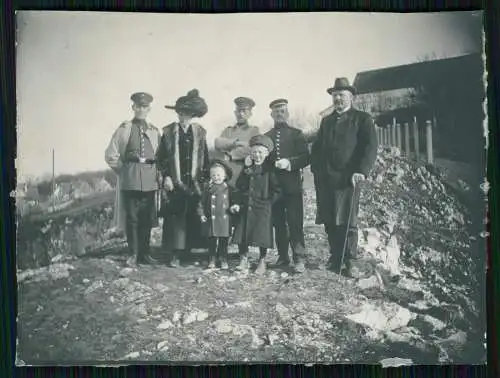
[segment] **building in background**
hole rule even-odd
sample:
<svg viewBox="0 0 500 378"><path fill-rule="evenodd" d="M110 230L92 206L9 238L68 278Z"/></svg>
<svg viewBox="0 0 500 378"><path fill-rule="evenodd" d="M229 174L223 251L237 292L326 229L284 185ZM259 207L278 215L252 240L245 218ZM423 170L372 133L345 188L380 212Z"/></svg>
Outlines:
<svg viewBox="0 0 500 378"><path fill-rule="evenodd" d="M357 74L353 83L358 92L354 106L371 114L378 126L385 127L395 120L402 125L406 122L411 123L416 119L420 127L420 132L424 140L424 125L427 120L435 121L433 132L434 156L460 161L471 162L476 161L484 149L483 126L484 115L483 102L485 95L483 80L484 64L481 54L477 53L450 58L430 60L409 64L361 72ZM331 106L320 113L322 117L331 111Z"/></svg>

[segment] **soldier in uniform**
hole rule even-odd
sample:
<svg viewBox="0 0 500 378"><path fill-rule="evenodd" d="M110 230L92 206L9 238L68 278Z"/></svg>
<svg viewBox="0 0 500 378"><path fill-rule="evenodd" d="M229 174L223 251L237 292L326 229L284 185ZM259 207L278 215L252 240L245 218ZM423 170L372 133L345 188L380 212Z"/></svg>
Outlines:
<svg viewBox="0 0 500 378"><path fill-rule="evenodd" d="M289 257L289 245L291 245L294 263L294 270L298 273L305 272L305 246L303 226L303 182L302 169L309 165L309 149L308 144L302 131L287 124L289 116L287 99L278 99L270 102L271 115L274 120L274 127L265 134L273 140L275 147L269 158L275 167L275 173L281 189L282 194L280 199L273 205L273 219L277 247L279 255L277 266L286 266L291 264Z"/></svg>
<svg viewBox="0 0 500 378"><path fill-rule="evenodd" d="M341 267L342 254L345 253L347 268L351 258L356 256L358 239L357 218L359 207L359 201L360 191L354 189L366 178L376 159L378 143L373 120L369 114L352 108L353 99L356 92L354 87L350 85L347 78L337 78L333 86L326 91L332 96L334 111L322 119L319 130L311 150L311 166L314 178L317 195L317 211L316 224L324 224L330 247L330 258L327 264L328 269L338 271Z"/></svg>
<svg viewBox="0 0 500 378"><path fill-rule="evenodd" d="M131 97L133 104L134 118L123 122L114 133L105 152L105 159L107 163L118 175L115 208L115 225L118 231L126 231L128 246L137 264L157 262L150 255L150 240L151 228L157 220L155 195L158 188L158 177L155 156L160 140L160 134L157 128L147 121L146 118L150 111L153 98L149 93L134 93Z"/></svg>
<svg viewBox="0 0 500 378"><path fill-rule="evenodd" d="M244 166L244 160L250 153L249 140L254 136L259 134L259 127L249 125L249 120L252 115L252 110L256 103L252 99L245 97L239 97L234 100L235 107L236 124L225 128L220 136L214 140L215 149L223 154L233 172L232 179L228 182L231 186L235 185L236 180Z"/></svg>

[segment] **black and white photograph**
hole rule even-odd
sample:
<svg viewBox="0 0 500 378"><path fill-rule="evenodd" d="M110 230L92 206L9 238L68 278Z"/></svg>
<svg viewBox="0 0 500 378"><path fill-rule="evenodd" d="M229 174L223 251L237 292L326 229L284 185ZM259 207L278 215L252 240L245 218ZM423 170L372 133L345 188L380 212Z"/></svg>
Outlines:
<svg viewBox="0 0 500 378"><path fill-rule="evenodd" d="M395 13L329 12L197 14L54 11L17 11L16 16L17 176L16 197L17 365L235 364L268 363L415 365L464 364L486 364L486 179L487 125L483 12Z"/></svg>

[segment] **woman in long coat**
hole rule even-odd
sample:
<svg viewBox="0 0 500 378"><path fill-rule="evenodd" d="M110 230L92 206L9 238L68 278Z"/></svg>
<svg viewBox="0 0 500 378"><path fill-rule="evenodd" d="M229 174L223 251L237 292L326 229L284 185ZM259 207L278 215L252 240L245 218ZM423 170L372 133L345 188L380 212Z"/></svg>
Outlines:
<svg viewBox="0 0 500 378"><path fill-rule="evenodd" d="M163 197L163 204L160 214L164 217L162 245L164 249L173 253L170 265L175 268L178 264L180 256L190 252L194 248L206 248L206 240L201 235L201 222L197 212L203 183L207 181L209 158L206 137L206 131L200 124L192 122L192 117L203 117L208 110L205 102L199 95L198 90L193 89L185 96L180 97L174 106L165 106L177 112L179 121L168 125L163 128L163 133L157 155L157 165L162 177Z"/></svg>

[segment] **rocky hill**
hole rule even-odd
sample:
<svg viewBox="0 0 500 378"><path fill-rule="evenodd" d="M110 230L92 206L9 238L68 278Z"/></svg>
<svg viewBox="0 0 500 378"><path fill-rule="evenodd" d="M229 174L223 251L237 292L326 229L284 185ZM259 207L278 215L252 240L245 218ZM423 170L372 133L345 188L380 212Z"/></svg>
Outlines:
<svg viewBox="0 0 500 378"><path fill-rule="evenodd" d="M305 171L305 226L309 269L302 276L271 268L262 278L251 274L204 269L206 254L197 251L177 270L161 265L131 269L125 263L127 257L120 253L124 240L109 229L113 201L104 197L92 206L53 215L50 219L34 218L20 226L18 258L25 266L18 272L19 294L19 341L18 360L28 363L55 362L85 362L126 360L157 361L342 362L397 364L406 363L481 363L485 361L484 334L484 243L477 228L477 216L465 206L439 171L408 161L395 150L381 149L375 167L363 190L361 208L360 253L355 262L355 278L345 278L323 269L327 256L327 243L322 227L314 224L315 212L314 190L310 173ZM153 245L159 247L161 232L155 228L152 238ZM35 267L43 254L46 267ZM270 265L276 258L276 250L269 254ZM236 266L236 259L231 259L230 266ZM230 251L236 257L234 245Z"/></svg>

